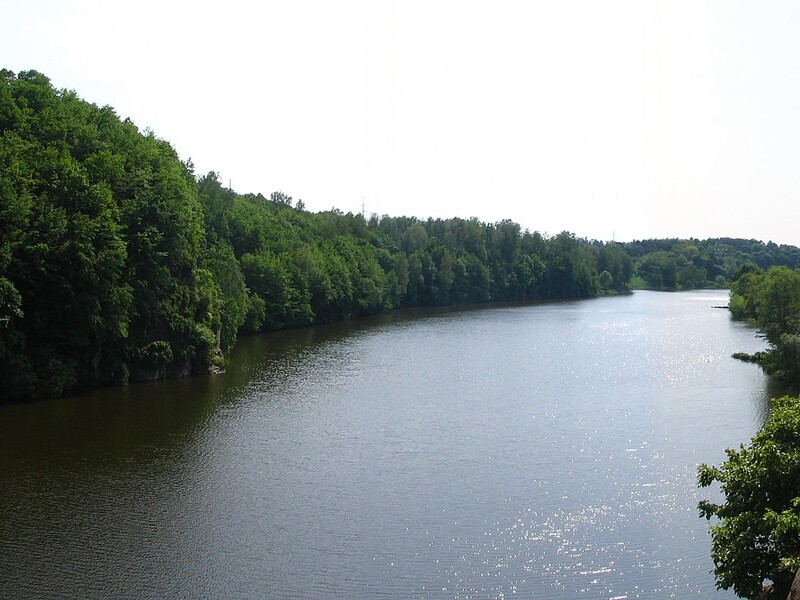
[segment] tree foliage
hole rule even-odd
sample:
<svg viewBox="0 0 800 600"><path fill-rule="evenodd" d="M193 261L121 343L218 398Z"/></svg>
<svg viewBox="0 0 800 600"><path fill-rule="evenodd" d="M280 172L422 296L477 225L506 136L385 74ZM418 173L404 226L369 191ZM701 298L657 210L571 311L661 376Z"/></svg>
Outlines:
<svg viewBox="0 0 800 600"><path fill-rule="evenodd" d="M724 287L739 277L739 271L745 264L763 270L779 265L795 268L800 266L800 249L793 246L734 238L716 238L704 240L660 239L629 242L620 245L633 262L637 286L657 290L671 290Z"/></svg>
<svg viewBox="0 0 800 600"><path fill-rule="evenodd" d="M728 449L726 461L719 467L700 465L698 472L699 485L705 488L718 481L725 499L722 505L703 500L699 506L701 516L716 521L711 527L713 557L718 588L733 589L738 596L752 599L760 597L766 580L774 583L774 598L785 599L795 573L800 566L800 398L784 397L773 401L771 414L764 425L747 446L742 445L738 450Z"/></svg>
<svg viewBox="0 0 800 600"><path fill-rule="evenodd" d="M34 71L18 73L0 71L0 300L0 372L3 400L53 396L78 387L189 374L221 364L242 330L252 332L322 323L404 307L595 296L602 288L597 265L602 265L604 289L627 290L632 263L618 245L591 244L565 232L550 238L526 231L510 220L486 224L474 219L369 218L336 210L312 214L286 193L239 194L221 184L217 172L196 178L190 163L182 163L170 144L118 117L112 108L89 104L70 91L54 89L45 76Z"/></svg>
<svg viewBox="0 0 800 600"><path fill-rule="evenodd" d="M0 317L0 371L5 399L58 395L76 386L106 384L134 377L165 376L203 368L213 359L213 331L200 306L208 304L197 282L203 232L202 214L193 173L180 161L170 145L150 134L142 134L130 121L121 121L111 108L87 104L71 92L54 90L46 77L34 71L17 74L0 71L0 233Z"/></svg>
<svg viewBox="0 0 800 600"><path fill-rule="evenodd" d="M769 351L757 355L757 360L767 373L793 383L800 383L800 271L783 266L773 266L765 272L756 267L746 266L741 269L731 286L730 309L734 318L751 320L756 324L770 345Z"/></svg>

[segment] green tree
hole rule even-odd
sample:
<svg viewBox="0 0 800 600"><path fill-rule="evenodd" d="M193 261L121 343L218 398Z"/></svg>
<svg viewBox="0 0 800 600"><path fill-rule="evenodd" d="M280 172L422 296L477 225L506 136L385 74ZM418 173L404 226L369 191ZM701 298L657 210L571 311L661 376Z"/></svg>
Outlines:
<svg viewBox="0 0 800 600"><path fill-rule="evenodd" d="M546 267L544 263L538 255L534 253L520 253L516 258L512 266L514 278L514 295L513 299L524 301L537 297L537 292L546 271Z"/></svg>
<svg viewBox="0 0 800 600"><path fill-rule="evenodd" d="M110 107L99 108L78 98L73 92L54 90L46 77L32 70L18 75L4 70L0 79L0 281L2 288L0 315L6 322L0 337L0 379L4 380L3 399L58 395L72 388L124 381L128 375L149 377L184 373L208 363L214 339L200 308L208 300L201 290L198 260L205 235L195 176L170 145L151 134L142 134L130 121L120 121ZM1 372L8 367L17 374Z"/></svg>
<svg viewBox="0 0 800 600"><path fill-rule="evenodd" d="M775 266L768 270L761 281L757 291L756 322L771 345L770 351L762 356L760 364L769 373L786 380L794 382L800 381L800 272L781 266Z"/></svg>
<svg viewBox="0 0 800 600"><path fill-rule="evenodd" d="M700 515L708 519L715 518L715 524L711 525L712 549L717 586L722 589L732 589L740 597L752 599L761 597L764 583L769 580L775 584L771 598L783 600L787 595L795 572L800 566L800 398L784 397L773 401L771 415L746 448L743 444L738 450L727 449L727 459L719 468L702 464L697 472L700 487L707 487L718 481L725 499L722 505L703 500L699 505Z"/></svg>
<svg viewBox="0 0 800 600"><path fill-rule="evenodd" d="M731 291L729 305L732 315L736 319L740 320L756 318L758 302L758 290L763 279L764 273L760 268L751 263L746 263L737 272L734 276L730 287Z"/></svg>
<svg viewBox="0 0 800 600"><path fill-rule="evenodd" d="M224 353L228 353L233 347L236 341L238 331L247 318L249 309L249 301L248 292L240 266L234 255L233 250L228 244L218 243L206 252L204 263L205 268L211 273L215 285L214 300L211 314L213 318L219 315L217 332L218 347ZM203 314L198 315L198 321L203 322Z"/></svg>
<svg viewBox="0 0 800 600"><path fill-rule="evenodd" d="M262 320L264 329L279 329L288 326L290 322L289 318L291 290L291 277L280 258L271 253L263 253L258 255L246 254L241 257L241 266L247 287L265 304L265 314Z"/></svg>
<svg viewBox="0 0 800 600"><path fill-rule="evenodd" d="M597 265L597 271L601 273L606 270L612 278L612 280L607 289L613 289L617 291L624 291L629 289L629 285L633 272L633 262L630 256L626 253L621 244L615 243L607 243L602 246L598 252Z"/></svg>
<svg viewBox="0 0 800 600"><path fill-rule="evenodd" d="M613 281L613 277L611 275L608 271L604 270L599 275L599 279L598 279L601 289L606 290L610 289L612 285Z"/></svg>
<svg viewBox="0 0 800 600"><path fill-rule="evenodd" d="M781 266L769 268L759 286L757 310L756 314L759 326L771 343L778 344L782 335L800 332L800 272Z"/></svg>
<svg viewBox="0 0 800 600"><path fill-rule="evenodd" d="M646 255L639 263L637 269L637 275L644 280L649 288L657 290L674 290L678 289L678 263L676 255L665 251L658 251Z"/></svg>

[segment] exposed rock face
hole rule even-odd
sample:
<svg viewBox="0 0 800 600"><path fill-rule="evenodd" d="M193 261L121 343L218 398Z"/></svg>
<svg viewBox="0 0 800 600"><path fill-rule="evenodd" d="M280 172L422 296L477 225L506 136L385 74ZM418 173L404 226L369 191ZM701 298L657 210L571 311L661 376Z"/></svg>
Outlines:
<svg viewBox="0 0 800 600"><path fill-rule="evenodd" d="M199 372L193 365L191 359L187 359L180 363L160 366L151 368L141 367L132 369L129 378L130 381L152 381L164 379L184 378L189 376L194 372Z"/></svg>
<svg viewBox="0 0 800 600"><path fill-rule="evenodd" d="M794 578L787 600L800 600L800 570L798 570Z"/></svg>

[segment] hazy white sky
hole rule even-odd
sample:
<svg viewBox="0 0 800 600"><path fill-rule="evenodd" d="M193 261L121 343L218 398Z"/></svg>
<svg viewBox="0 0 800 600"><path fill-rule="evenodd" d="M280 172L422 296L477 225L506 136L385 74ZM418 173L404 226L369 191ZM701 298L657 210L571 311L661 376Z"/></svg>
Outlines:
<svg viewBox="0 0 800 600"><path fill-rule="evenodd" d="M238 192L284 191L313 210L361 211L362 197L368 213L425 217L476 216L487 222L510 218L526 228L552 234L567 230L595 240L731 236L800 244L800 1L471 1L214 1L4 0L0 5L0 66L16 71L35 69L48 75L56 87L74 89L84 100L114 106L119 115L171 142L183 159L192 158L199 175L213 169Z"/></svg>

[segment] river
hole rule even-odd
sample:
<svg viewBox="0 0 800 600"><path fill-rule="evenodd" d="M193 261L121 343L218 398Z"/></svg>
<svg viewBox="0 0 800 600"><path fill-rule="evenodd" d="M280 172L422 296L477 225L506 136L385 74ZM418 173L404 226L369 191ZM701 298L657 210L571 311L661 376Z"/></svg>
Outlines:
<svg viewBox="0 0 800 600"><path fill-rule="evenodd" d="M732 593L715 590L707 522L698 518L697 501L719 492L695 488L698 462L721 463L725 448L745 444L761 424L774 389L758 367L731 359L734 351L754 352L765 346L752 329L730 320L724 290L676 293L637 292L629 296L547 304L401 312L370 319L241 339L225 375L132 385L34 404L0 407L0 598L311 598L465 599L734 598Z"/></svg>

